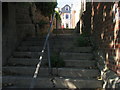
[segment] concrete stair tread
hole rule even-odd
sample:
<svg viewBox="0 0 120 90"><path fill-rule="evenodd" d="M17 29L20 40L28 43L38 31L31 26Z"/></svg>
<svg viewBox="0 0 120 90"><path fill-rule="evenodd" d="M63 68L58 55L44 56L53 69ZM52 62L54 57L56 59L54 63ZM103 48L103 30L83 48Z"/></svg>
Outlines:
<svg viewBox="0 0 120 90"><path fill-rule="evenodd" d="M28 45L29 46L24 45L26 46L20 46L17 48L17 51L23 52L22 51L26 52L24 51L29 52L27 51L34 52L40 52L43 48L43 46L37 45L38 46L34 45L36 46ZM52 45L54 45L54 50L55 49L62 47L64 47L61 49L65 49L63 51L76 52L80 53L81 52L88 52L86 53L91 52L91 49L81 50L81 48L76 47L78 48L68 48L68 50L65 46L67 45L60 43L61 44L56 44L56 42ZM53 48L53 47L50 47L51 51ZM50 46L52 46L51 44ZM67 42L67 44L68 44L68 43Z"/></svg>
<svg viewBox="0 0 120 90"><path fill-rule="evenodd" d="M23 66L25 67L21 66L22 67L18 66L14 67L15 66L7 66L2 68L3 70L3 74L5 75L9 75L7 74L12 75L26 76L33 76L33 75L35 72L36 67L35 66L33 67L29 67ZM42 68L42 67L39 69L38 76L49 76L50 75L49 72L50 69L48 68ZM57 69L52 68L53 71L56 72L55 70Z"/></svg>
<svg viewBox="0 0 120 90"><path fill-rule="evenodd" d="M54 39L49 41L50 46L54 45L55 46L60 46L62 43L62 46L69 45L73 44L71 45L73 45L75 41L73 40L69 40L68 42L64 41L64 38L63 40L59 39ZM20 45L23 46L38 46L42 47L44 45L44 41L25 41Z"/></svg>
<svg viewBox="0 0 120 90"><path fill-rule="evenodd" d="M74 32L74 30L63 30L59 29L57 30L53 30L53 32L51 33L56 34L73 34Z"/></svg>
<svg viewBox="0 0 120 90"><path fill-rule="evenodd" d="M16 76L3 76L3 84L11 83L12 84L19 87L20 88L30 88L31 83L32 81L32 77ZM35 81L35 88L52 88L53 86L52 82L51 81L52 78L50 77L38 77Z"/></svg>
<svg viewBox="0 0 120 90"><path fill-rule="evenodd" d="M65 79L78 80L97 80L97 78L87 77L75 77L63 76L55 76L55 78Z"/></svg>
<svg viewBox="0 0 120 90"><path fill-rule="evenodd" d="M13 53L17 53L20 54L18 53L22 54L20 53L26 54L30 54L34 53L37 54L35 53L41 54L41 52L15 52Z"/></svg>
<svg viewBox="0 0 120 90"><path fill-rule="evenodd" d="M53 35L49 37L49 39L53 39L57 37L58 38L76 38L80 36L80 35L67 34L59 34L55 35L57 34L51 34ZM37 40L37 41L41 40L45 40L46 36L42 36L40 37L28 37L24 40L29 40L29 41L33 40Z"/></svg>
<svg viewBox="0 0 120 90"><path fill-rule="evenodd" d="M76 68L63 67L59 68L55 68L55 69L60 70L87 70L85 71L89 70L87 71L94 71L92 70L96 71L100 71L96 69L84 69L76 67ZM1 68L36 68L36 66L4 66ZM40 69L49 69L47 68L41 67L43 68Z"/></svg>
<svg viewBox="0 0 120 90"><path fill-rule="evenodd" d="M50 36L49 39L50 41L54 41L59 39L60 40L65 39L72 40L78 38L79 38L80 35L66 34L59 34L55 35L57 34L52 34L51 38ZM28 37L23 41L34 41L32 42L36 41L40 42L41 41L45 41L46 37L47 36L43 36L41 37Z"/></svg>
<svg viewBox="0 0 120 90"><path fill-rule="evenodd" d="M13 57L26 58L39 58L40 55L42 55L42 52L14 52L13 55Z"/></svg>
<svg viewBox="0 0 120 90"><path fill-rule="evenodd" d="M91 89L96 88L101 88L102 86L102 82L97 80L91 79L79 79L67 78L63 78L55 77L55 80L54 80L56 88L70 88L74 89L81 88L93 88Z"/></svg>
<svg viewBox="0 0 120 90"><path fill-rule="evenodd" d="M54 77L54 79L51 77L52 78L48 77L43 77L39 78L39 76L36 80L35 87L44 88L53 88L53 82L52 84L51 79L53 79L55 88L72 88L70 89L77 88L101 88L102 86L102 81L100 81L93 79L89 79L73 78ZM28 88L30 87L31 80L32 82L32 77L28 77L14 76L16 77L10 76L4 76L3 79L3 84L12 83L10 84L16 85L21 88L29 87Z"/></svg>
<svg viewBox="0 0 120 90"><path fill-rule="evenodd" d="M38 64L39 60L40 59L28 58L11 58L8 60L8 64L10 65L17 66L15 65L19 66L19 65L23 66L27 65L25 66L36 66ZM46 62L48 62L47 59L42 59L42 64L40 65L45 65Z"/></svg>
<svg viewBox="0 0 120 90"><path fill-rule="evenodd" d="M101 80L97 80L97 78L92 78L80 77L67 77L55 76L54 79L56 78L59 79L63 79L76 80L88 80L99 81L103 81Z"/></svg>
<svg viewBox="0 0 120 90"><path fill-rule="evenodd" d="M96 69L88 69L74 68L58 68L57 71L58 75L62 77L63 76L67 77L65 76L74 77L88 77L95 78L99 76L100 74L98 70Z"/></svg>
<svg viewBox="0 0 120 90"><path fill-rule="evenodd" d="M59 54L64 54L62 55L67 54L72 54L77 55L81 54L82 55L87 55L85 54L89 55L93 55L90 53L80 53L68 52L62 52Z"/></svg>
<svg viewBox="0 0 120 90"><path fill-rule="evenodd" d="M82 60L87 59L88 60L89 58L89 60L93 59L93 54L89 53L75 53L71 52L73 53L69 52L64 52L60 53L61 57L63 57L63 59L74 59L79 60L77 59L81 60L80 59Z"/></svg>
<svg viewBox="0 0 120 90"><path fill-rule="evenodd" d="M99 71L95 69L88 69L74 68L59 68L55 69L57 68L52 68L53 74L56 75L58 74L59 76L63 76L78 77L97 77L99 75ZM16 75L21 75L32 76L34 74L36 67L29 67L23 66L25 67L21 66L23 67L18 66L14 67L15 66L5 66L7 67L3 67L3 71L7 76L7 74ZM38 75L41 76L48 76L49 74L49 68L40 68Z"/></svg>
<svg viewBox="0 0 120 90"><path fill-rule="evenodd" d="M34 52L38 52L42 51L43 47L39 46L19 46L17 49L17 51L29 51Z"/></svg>
<svg viewBox="0 0 120 90"><path fill-rule="evenodd" d="M92 47L72 47L70 48L66 48L62 51L64 52L68 52L79 53L91 53L92 51Z"/></svg>
<svg viewBox="0 0 120 90"><path fill-rule="evenodd" d="M21 46L43 46L44 45L44 41L23 41L21 44Z"/></svg>
<svg viewBox="0 0 120 90"><path fill-rule="evenodd" d="M79 60L77 59L66 59L63 61L69 61L73 62L71 61L76 62L83 62L81 61L86 62L90 62L88 61L92 62L96 62L95 61L94 59L90 60L88 59L86 60L82 59L84 60L80 59Z"/></svg>
<svg viewBox="0 0 120 90"><path fill-rule="evenodd" d="M62 70L81 70L85 71L83 70L90 71L97 71L98 72L100 70L94 69L87 69L76 67L72 68L71 66L71 68L67 67L60 67L62 68L57 68L59 71L59 69Z"/></svg>
<svg viewBox="0 0 120 90"><path fill-rule="evenodd" d="M90 67L95 67L96 65L95 61L91 60L64 60L65 62L65 66L68 67L79 67L83 68ZM86 63L87 63L87 64L86 65Z"/></svg>

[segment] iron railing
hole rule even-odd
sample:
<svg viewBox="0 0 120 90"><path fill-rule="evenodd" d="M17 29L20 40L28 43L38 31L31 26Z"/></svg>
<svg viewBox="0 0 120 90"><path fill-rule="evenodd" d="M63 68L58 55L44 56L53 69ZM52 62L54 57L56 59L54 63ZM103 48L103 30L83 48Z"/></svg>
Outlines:
<svg viewBox="0 0 120 90"><path fill-rule="evenodd" d="M41 54L39 58L39 61L36 68L30 85L30 90L33 88L34 88L36 78L37 78L40 68L42 60L46 47L47 46L48 57L49 69L49 73L51 74L52 73L51 70L51 66L50 53L49 42L49 38L52 31L51 30L51 29L53 25L53 23L56 13L54 13L52 19L51 23L50 24L50 28L48 30L48 35L47 33L45 41L43 47L43 48L41 52Z"/></svg>

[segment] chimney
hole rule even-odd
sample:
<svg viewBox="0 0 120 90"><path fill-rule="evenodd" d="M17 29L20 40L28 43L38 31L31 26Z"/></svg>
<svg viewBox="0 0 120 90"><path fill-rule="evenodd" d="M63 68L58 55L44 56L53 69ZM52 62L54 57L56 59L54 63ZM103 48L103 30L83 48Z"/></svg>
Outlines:
<svg viewBox="0 0 120 90"><path fill-rule="evenodd" d="M73 4L71 4L71 10L73 8Z"/></svg>

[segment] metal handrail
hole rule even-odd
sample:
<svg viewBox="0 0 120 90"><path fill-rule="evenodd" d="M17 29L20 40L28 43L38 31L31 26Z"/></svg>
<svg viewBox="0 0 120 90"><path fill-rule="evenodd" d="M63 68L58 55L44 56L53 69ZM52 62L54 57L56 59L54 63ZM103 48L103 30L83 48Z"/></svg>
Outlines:
<svg viewBox="0 0 120 90"><path fill-rule="evenodd" d="M48 51L48 56L49 64L50 74L51 72L51 66L50 55L49 44L49 40L48 42L51 31L51 29L53 25L54 18L56 14L57 13L54 13L52 18L52 22L50 24L50 28L48 29L48 33L45 40L42 51L40 52L42 52L39 58L39 62L38 63L35 71L30 85L30 89L31 90L31 88L34 88L36 77L37 79L38 72L40 68L42 60L43 55L46 48L46 44L48 48L47 47Z"/></svg>

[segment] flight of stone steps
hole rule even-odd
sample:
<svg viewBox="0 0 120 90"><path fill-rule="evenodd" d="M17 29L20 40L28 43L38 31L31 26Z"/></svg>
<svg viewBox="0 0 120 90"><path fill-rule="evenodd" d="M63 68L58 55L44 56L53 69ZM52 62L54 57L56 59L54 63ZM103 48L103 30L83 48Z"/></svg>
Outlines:
<svg viewBox="0 0 120 90"><path fill-rule="evenodd" d="M56 50L60 51L60 55L63 59L65 62L65 67L57 68L52 68L52 75L50 75L48 66L46 65L47 59L47 50L45 53L43 58L42 65L39 72L37 79L35 80L35 84L34 88L101 88L102 86L102 81L97 80L97 76L98 77L100 73L96 66L96 62L92 53L92 47L89 46L85 47L81 47L75 46L76 38L80 36L78 35L68 35L65 34L61 35L54 35L51 37L50 38L50 49L52 53L52 50ZM38 59L41 54L42 47L45 39L43 38L39 38L33 37L35 38L26 38L16 50L13 54L8 60L8 64L5 66L3 66L3 87L6 88L29 88L32 80L33 75L35 71L36 66L39 61Z"/></svg>

